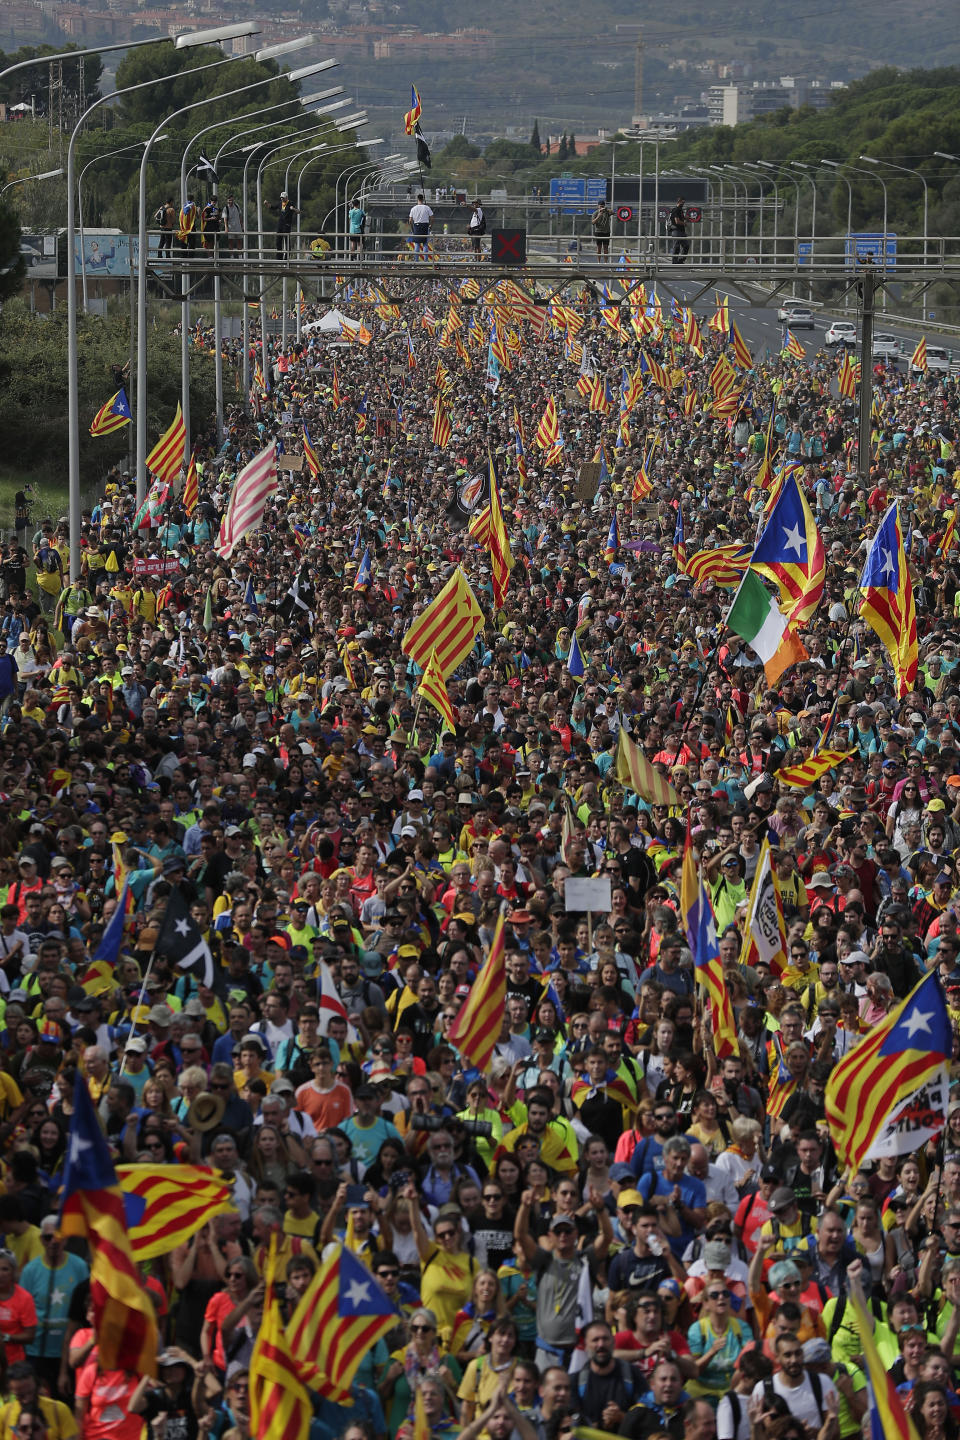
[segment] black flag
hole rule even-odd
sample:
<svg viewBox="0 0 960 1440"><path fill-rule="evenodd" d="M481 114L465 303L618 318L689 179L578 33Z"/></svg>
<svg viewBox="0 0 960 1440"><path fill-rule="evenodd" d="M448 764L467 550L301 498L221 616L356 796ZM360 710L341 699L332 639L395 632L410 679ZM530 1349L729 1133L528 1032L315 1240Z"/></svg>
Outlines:
<svg viewBox="0 0 960 1440"><path fill-rule="evenodd" d="M419 122L415 125L415 135L417 155L417 159L420 166L427 170L431 170L431 153L428 145L422 134Z"/></svg>
<svg viewBox="0 0 960 1440"><path fill-rule="evenodd" d="M170 959L179 970L190 973L196 983L213 988L215 971L211 952L190 912L186 899L175 885L171 890L156 943L157 952Z"/></svg>
<svg viewBox="0 0 960 1440"><path fill-rule="evenodd" d="M489 468L484 471L459 483L455 487L453 495L446 508L446 513L454 528L462 528L468 524L473 515L490 503L490 491Z"/></svg>
<svg viewBox="0 0 960 1440"><path fill-rule="evenodd" d="M196 168L196 171L199 178L209 184L218 184L218 174L211 160L206 156L205 152L201 149Z"/></svg>

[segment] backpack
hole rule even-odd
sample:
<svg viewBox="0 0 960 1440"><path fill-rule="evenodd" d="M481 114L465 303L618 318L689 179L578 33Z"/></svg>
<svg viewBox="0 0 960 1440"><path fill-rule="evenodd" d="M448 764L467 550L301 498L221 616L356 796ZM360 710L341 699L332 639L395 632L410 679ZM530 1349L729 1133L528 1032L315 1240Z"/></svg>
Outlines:
<svg viewBox="0 0 960 1440"><path fill-rule="evenodd" d="M153 218L155 223L159 225L163 225L166 217L166 206L162 203L156 211Z"/></svg>
<svg viewBox="0 0 960 1440"><path fill-rule="evenodd" d="M812 1389L821 1425L824 1420L823 1392L820 1374L815 1371L807 1369L806 1373ZM763 1382L763 1391L766 1404L768 1409L772 1409L777 1398L774 1388L772 1377L766 1377Z"/></svg>

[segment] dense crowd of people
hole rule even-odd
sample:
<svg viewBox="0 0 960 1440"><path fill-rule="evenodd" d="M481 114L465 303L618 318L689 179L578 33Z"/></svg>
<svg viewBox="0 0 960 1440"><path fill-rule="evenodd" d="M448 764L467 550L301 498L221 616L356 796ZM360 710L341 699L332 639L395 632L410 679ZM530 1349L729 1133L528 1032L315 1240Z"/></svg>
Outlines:
<svg viewBox="0 0 960 1440"><path fill-rule="evenodd" d="M247 1439L250 1360L263 1305L264 1258L275 1235L288 1315L333 1243L353 1250L396 1304L396 1327L364 1357L348 1407L315 1396L315 1440L409 1440L418 1393L431 1435L560 1440L581 1426L643 1440L850 1440L870 1418L860 1342L846 1298L857 1282L869 1298L877 1346L923 1440L954 1440L960 1413L954 1357L960 1316L960 1098L938 1140L842 1174L823 1115L830 1069L933 967L960 1022L960 679L956 635L955 380L877 367L871 457L858 463L855 406L836 398L837 356L756 356L732 411L719 410L707 379L725 339L704 325L702 358L652 292L626 300L574 286L536 328L508 291L420 283L402 307L367 285L339 299L371 337L365 346L310 338L265 356L265 385L197 445L198 501L189 515L177 495L139 530L132 477L117 469L84 519L82 577L68 583L63 525L23 526L1 561L0 984L3 994L0 1436L141 1440ZM157 1379L98 1371L83 1248L59 1233L58 1196L77 1072L84 1075L118 1162L207 1164L233 1182L233 1208L145 1270L164 1346ZM827 593L802 635L808 657L769 688L755 654L722 626L732 591L689 577L673 543L682 511L686 555L753 540L768 495L757 474L796 458L827 550ZM859 574L871 534L894 496L909 534L922 659L915 692L898 701L885 649L857 616ZM469 659L448 679L454 730L422 696L402 636L459 565L487 616ZM681 855L688 830L714 906L740 1054L716 1060L710 1009L678 915ZM504 917L506 982L503 1027L487 1072L473 1071L447 1037ZM742 961L745 906L762 841L769 840L788 933L783 973ZM274 439L281 469L262 524L224 561L213 548L234 476ZM490 557L464 527L493 454L514 563L504 606L495 610ZM154 944L172 890L183 895L216 960L212 987L180 972ZM623 726L677 791L680 806L655 805L616 780L617 735ZM807 757L827 733L848 758L806 790L779 785L778 769ZM666 388L645 374L624 408L591 409L583 379L599 374L618 398L642 351L668 373ZM122 954L107 974L93 963L125 874L132 901ZM609 880L608 908L587 914L570 907L569 881ZM544 453L534 436L552 396L561 441ZM431 440L438 389L453 420L449 445ZM324 1003L321 961L333 978L346 1018ZM305 426L320 461L315 476L302 455Z"/></svg>

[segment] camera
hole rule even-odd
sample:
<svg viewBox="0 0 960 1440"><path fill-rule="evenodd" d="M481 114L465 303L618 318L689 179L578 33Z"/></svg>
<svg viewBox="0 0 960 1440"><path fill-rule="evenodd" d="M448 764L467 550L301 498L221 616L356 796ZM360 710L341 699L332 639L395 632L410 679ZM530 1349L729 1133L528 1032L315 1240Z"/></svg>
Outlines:
<svg viewBox="0 0 960 1440"><path fill-rule="evenodd" d="M448 1128L446 1123L442 1117L431 1114L424 1114L413 1112L410 1117L410 1129L431 1132L436 1132Z"/></svg>
<svg viewBox="0 0 960 1440"><path fill-rule="evenodd" d="M463 1132L468 1135L486 1138L490 1138L492 1134L492 1123L483 1120L473 1119L462 1119L460 1122Z"/></svg>

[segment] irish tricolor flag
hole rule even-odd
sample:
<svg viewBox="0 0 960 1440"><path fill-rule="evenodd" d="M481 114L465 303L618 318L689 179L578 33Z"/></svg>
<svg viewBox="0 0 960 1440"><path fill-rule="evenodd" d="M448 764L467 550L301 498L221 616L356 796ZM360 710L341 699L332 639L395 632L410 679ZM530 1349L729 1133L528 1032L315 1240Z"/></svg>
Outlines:
<svg viewBox="0 0 960 1440"><path fill-rule="evenodd" d="M759 577L752 569L748 568L727 618L727 627L742 637L761 659L768 684L773 684L788 666L808 657L805 648Z"/></svg>

